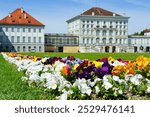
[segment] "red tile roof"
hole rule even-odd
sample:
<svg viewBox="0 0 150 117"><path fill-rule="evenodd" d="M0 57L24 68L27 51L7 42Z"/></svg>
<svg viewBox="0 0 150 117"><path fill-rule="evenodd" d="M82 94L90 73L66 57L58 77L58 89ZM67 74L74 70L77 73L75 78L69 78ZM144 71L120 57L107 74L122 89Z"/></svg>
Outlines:
<svg viewBox="0 0 150 117"><path fill-rule="evenodd" d="M34 18L21 8L19 8L17 9L1 20L0 19L0 24L13 25L23 25L38 26L44 26L44 24L43 24Z"/></svg>
<svg viewBox="0 0 150 117"><path fill-rule="evenodd" d="M144 33L150 32L150 29L147 29L143 31L146 32Z"/></svg>
<svg viewBox="0 0 150 117"><path fill-rule="evenodd" d="M104 9L98 7L94 7L90 9L81 14L82 15L91 15L92 17L93 12L95 16L113 16L114 13L117 17L118 16L122 16L118 14L117 14L110 11L108 11Z"/></svg>

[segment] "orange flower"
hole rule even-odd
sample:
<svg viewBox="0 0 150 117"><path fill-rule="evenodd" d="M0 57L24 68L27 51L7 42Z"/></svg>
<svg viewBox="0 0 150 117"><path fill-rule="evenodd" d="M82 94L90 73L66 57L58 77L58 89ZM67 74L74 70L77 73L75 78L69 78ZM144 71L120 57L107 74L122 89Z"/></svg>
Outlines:
<svg viewBox="0 0 150 117"><path fill-rule="evenodd" d="M134 62L129 61L129 62L125 67L125 71L126 71L125 75L131 74L135 74L135 69L136 63Z"/></svg>
<svg viewBox="0 0 150 117"><path fill-rule="evenodd" d="M117 76L125 71L125 67L122 65L118 65L120 66L115 66L112 70L112 74Z"/></svg>
<svg viewBox="0 0 150 117"><path fill-rule="evenodd" d="M62 74L67 75L71 75L71 70L69 65L65 65L67 66L63 66L61 73L62 71Z"/></svg>
<svg viewBox="0 0 150 117"><path fill-rule="evenodd" d="M138 70L141 70L146 68L150 62L150 58L146 58L146 57L141 56L137 58L136 61L136 66Z"/></svg>

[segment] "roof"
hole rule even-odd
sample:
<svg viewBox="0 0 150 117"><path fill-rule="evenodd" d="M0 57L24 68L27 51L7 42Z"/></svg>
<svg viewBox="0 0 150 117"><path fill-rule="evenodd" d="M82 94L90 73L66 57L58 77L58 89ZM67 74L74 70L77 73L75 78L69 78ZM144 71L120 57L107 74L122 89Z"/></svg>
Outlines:
<svg viewBox="0 0 150 117"><path fill-rule="evenodd" d="M150 29L146 29L145 31L144 29L144 33L146 33L150 32Z"/></svg>
<svg viewBox="0 0 150 117"><path fill-rule="evenodd" d="M44 26L44 24L43 24L34 18L29 14L21 8L19 8L17 9L1 20L0 19L0 24L11 25L22 25L37 26Z"/></svg>
<svg viewBox="0 0 150 117"><path fill-rule="evenodd" d="M117 16L122 16L120 15L115 13L104 9L97 7L92 7L92 8L88 10L81 14L82 15L89 15L93 16L91 15L100 16L114 16L114 13L116 17Z"/></svg>

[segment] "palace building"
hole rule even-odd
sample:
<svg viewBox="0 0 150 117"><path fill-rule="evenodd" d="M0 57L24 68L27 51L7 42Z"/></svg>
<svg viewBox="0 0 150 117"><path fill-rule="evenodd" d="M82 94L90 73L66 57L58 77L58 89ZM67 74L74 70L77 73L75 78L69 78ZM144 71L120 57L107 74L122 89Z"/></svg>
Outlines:
<svg viewBox="0 0 150 117"><path fill-rule="evenodd" d="M72 18L67 21L68 25L68 33L71 34L78 35L79 37L79 48L80 52L124 52L129 51L128 42L128 21L129 17L126 17L110 11L108 11L104 9L96 7L94 7L86 11L79 15Z"/></svg>
<svg viewBox="0 0 150 117"><path fill-rule="evenodd" d="M45 34L45 51L48 52L58 52L71 53L75 53L79 52L79 37L75 35L69 34L62 34L58 33L60 34L56 33L58 34L51 33L47 33L49 34Z"/></svg>
<svg viewBox="0 0 150 117"><path fill-rule="evenodd" d="M1 51L12 52L28 52L32 51L39 52L43 52L45 51L44 46L44 24L43 24L34 18L21 8L18 8L7 16L1 20L0 21L0 53Z"/></svg>
<svg viewBox="0 0 150 117"><path fill-rule="evenodd" d="M128 45L130 48L130 52L150 52L150 29L146 29L144 32L144 35L133 35L129 36L128 41L129 39L129 45Z"/></svg>

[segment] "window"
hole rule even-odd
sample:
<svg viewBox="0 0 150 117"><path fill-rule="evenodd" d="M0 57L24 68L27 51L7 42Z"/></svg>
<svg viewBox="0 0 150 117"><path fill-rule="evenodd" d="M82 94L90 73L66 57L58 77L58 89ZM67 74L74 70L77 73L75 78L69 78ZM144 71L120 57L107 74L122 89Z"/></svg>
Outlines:
<svg viewBox="0 0 150 117"><path fill-rule="evenodd" d="M17 43L20 43L20 36L17 36Z"/></svg>
<svg viewBox="0 0 150 117"><path fill-rule="evenodd" d="M87 30L87 36L89 34L89 30Z"/></svg>
<svg viewBox="0 0 150 117"><path fill-rule="evenodd" d="M36 32L36 29L34 27L34 32Z"/></svg>
<svg viewBox="0 0 150 117"><path fill-rule="evenodd" d="M124 35L126 35L126 32L124 30Z"/></svg>
<svg viewBox="0 0 150 117"><path fill-rule="evenodd" d="M89 23L89 21L86 22Z"/></svg>
<svg viewBox="0 0 150 117"><path fill-rule="evenodd" d="M89 28L89 25L87 25L87 28Z"/></svg>
<svg viewBox="0 0 150 117"><path fill-rule="evenodd" d="M14 43L14 36L11 37L11 42Z"/></svg>
<svg viewBox="0 0 150 117"><path fill-rule="evenodd" d="M96 43L99 43L100 39L98 38L96 38Z"/></svg>
<svg viewBox="0 0 150 117"><path fill-rule="evenodd" d="M93 37L91 40L91 44L93 44Z"/></svg>
<svg viewBox="0 0 150 117"><path fill-rule="evenodd" d="M20 32L20 28L17 28L17 32Z"/></svg>
<svg viewBox="0 0 150 117"><path fill-rule="evenodd" d="M0 32L2 32L3 31L1 26L0 28Z"/></svg>
<svg viewBox="0 0 150 117"><path fill-rule="evenodd" d="M85 25L83 23L82 28L85 28Z"/></svg>
<svg viewBox="0 0 150 117"><path fill-rule="evenodd" d="M4 42L3 41L3 36L0 36L0 43Z"/></svg>
<svg viewBox="0 0 150 117"><path fill-rule="evenodd" d="M67 44L69 44L69 38L67 38Z"/></svg>
<svg viewBox="0 0 150 117"><path fill-rule="evenodd" d="M11 31L14 32L14 28L12 26Z"/></svg>
<svg viewBox="0 0 150 117"><path fill-rule="evenodd" d="M85 34L85 30L83 30L83 34Z"/></svg>
<svg viewBox="0 0 150 117"><path fill-rule="evenodd" d="M122 41L120 38L120 43L121 45Z"/></svg>
<svg viewBox="0 0 150 117"><path fill-rule="evenodd" d="M99 36L100 35L100 31L98 29L96 32L96 36Z"/></svg>
<svg viewBox="0 0 150 117"><path fill-rule="evenodd" d="M92 23L91 28L93 28L93 24Z"/></svg>
<svg viewBox="0 0 150 117"><path fill-rule="evenodd" d="M20 52L20 46L17 46L17 51Z"/></svg>
<svg viewBox="0 0 150 117"><path fill-rule="evenodd" d="M106 22L104 20L103 24L106 25Z"/></svg>
<svg viewBox="0 0 150 117"><path fill-rule="evenodd" d="M6 27L6 32L8 32L8 27Z"/></svg>
<svg viewBox="0 0 150 117"><path fill-rule="evenodd" d="M90 22L93 23L93 21Z"/></svg>
<svg viewBox="0 0 150 117"><path fill-rule="evenodd" d="M110 29L109 35L112 36L113 35L113 31L111 30Z"/></svg>
<svg viewBox="0 0 150 117"><path fill-rule="evenodd" d="M34 50L36 51L36 46L34 46Z"/></svg>
<svg viewBox="0 0 150 117"><path fill-rule="evenodd" d="M41 46L39 46L39 50L41 53L42 49Z"/></svg>
<svg viewBox="0 0 150 117"><path fill-rule="evenodd" d="M103 36L106 36L106 30L103 30Z"/></svg>
<svg viewBox="0 0 150 117"><path fill-rule="evenodd" d="M39 32L41 32L41 29L39 29Z"/></svg>
<svg viewBox="0 0 150 117"><path fill-rule="evenodd" d="M87 39L87 44L89 44L89 39Z"/></svg>
<svg viewBox="0 0 150 117"><path fill-rule="evenodd" d="M109 41L110 44L112 44L112 38L110 38Z"/></svg>
<svg viewBox="0 0 150 117"><path fill-rule="evenodd" d="M25 28L23 28L23 32L25 32Z"/></svg>
<svg viewBox="0 0 150 117"><path fill-rule="evenodd" d="M33 42L36 43L36 37L32 38L34 39Z"/></svg>
<svg viewBox="0 0 150 117"><path fill-rule="evenodd" d="M25 37L23 37L23 43L25 43Z"/></svg>
<svg viewBox="0 0 150 117"><path fill-rule="evenodd" d="M41 43L41 37L39 37L39 43Z"/></svg>
<svg viewBox="0 0 150 117"><path fill-rule="evenodd" d="M83 38L83 44L85 44L85 38Z"/></svg>
<svg viewBox="0 0 150 117"><path fill-rule="evenodd" d="M104 45L105 43L106 45L106 38L103 38L102 40Z"/></svg>
<svg viewBox="0 0 150 117"><path fill-rule="evenodd" d="M6 51L9 51L9 47L7 45L6 47Z"/></svg>
<svg viewBox="0 0 150 117"><path fill-rule="evenodd" d="M28 37L28 43L31 43L31 37Z"/></svg>
<svg viewBox="0 0 150 117"><path fill-rule="evenodd" d="M122 31L120 31L120 35L122 35Z"/></svg>
<svg viewBox="0 0 150 117"><path fill-rule="evenodd" d="M31 46L29 46L28 49L29 52L31 50Z"/></svg>
<svg viewBox="0 0 150 117"><path fill-rule="evenodd" d="M31 32L31 30L32 29L28 28L28 32Z"/></svg>
<svg viewBox="0 0 150 117"><path fill-rule="evenodd" d="M97 24L99 24L99 21L97 21Z"/></svg>
<svg viewBox="0 0 150 117"><path fill-rule="evenodd" d="M27 51L26 50L26 47L24 45L23 47L23 52Z"/></svg>

